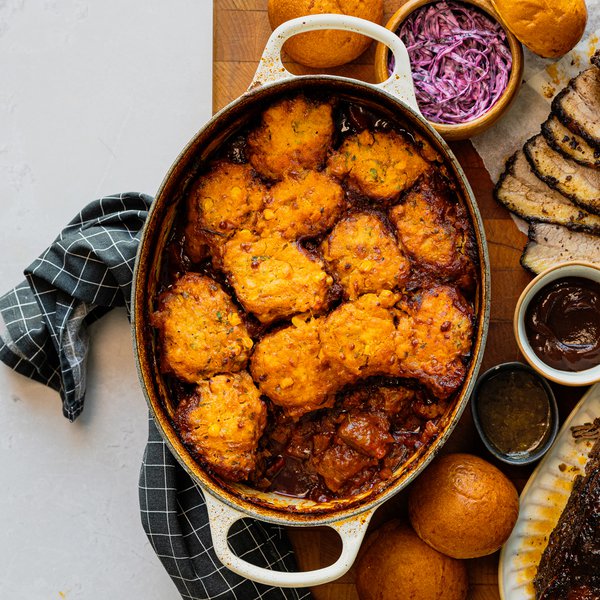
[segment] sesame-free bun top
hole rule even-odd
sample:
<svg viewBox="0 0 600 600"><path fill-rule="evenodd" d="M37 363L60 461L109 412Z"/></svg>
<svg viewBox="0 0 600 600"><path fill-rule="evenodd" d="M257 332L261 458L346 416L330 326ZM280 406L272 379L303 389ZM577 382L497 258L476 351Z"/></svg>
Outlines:
<svg viewBox="0 0 600 600"><path fill-rule="evenodd" d="M397 520L392 520L373 532L365 541L356 566L356 585L360 600L450 600L465 600L468 589L468 578L465 563L441 554L423 542L408 524Z"/></svg>
<svg viewBox="0 0 600 600"><path fill-rule="evenodd" d="M473 558L491 554L500 548L508 538L517 520L519 505L518 495L514 486L499 469L477 456L466 454L450 454L435 460L412 485L409 492L409 516L413 527L421 539L440 552L455 558Z"/></svg>
<svg viewBox="0 0 600 600"><path fill-rule="evenodd" d="M584 31L587 19L585 0L492 0L494 7L510 31L527 47L533 52L545 58L554 58L562 56L573 48L581 38Z"/></svg>
<svg viewBox="0 0 600 600"><path fill-rule="evenodd" d="M288 40L284 47L288 55L295 61L303 65L316 68L327 68L341 65L351 61L363 53L373 40L368 37L346 31L332 30L324 30L299 34ZM351 15L381 24L383 17L383 0L268 0L268 13L271 26L274 29L287 20L308 15L330 13Z"/></svg>

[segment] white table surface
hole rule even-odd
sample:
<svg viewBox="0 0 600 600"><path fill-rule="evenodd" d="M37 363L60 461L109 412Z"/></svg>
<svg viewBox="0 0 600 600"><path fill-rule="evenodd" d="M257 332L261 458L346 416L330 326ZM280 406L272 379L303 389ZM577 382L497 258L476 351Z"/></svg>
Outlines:
<svg viewBox="0 0 600 600"><path fill-rule="evenodd" d="M2 232L0 236L0 293L22 280L22 272L85 203L104 194L134 190L154 194L171 163L196 130L209 118L211 110L212 4L209 0L0 0L0 192ZM141 527L137 491L138 475L147 433L147 410L135 371L129 327L122 308L93 325L87 399L83 415L72 425L62 415L58 394L0 366L0 599L167 600L180 597L152 550Z"/></svg>

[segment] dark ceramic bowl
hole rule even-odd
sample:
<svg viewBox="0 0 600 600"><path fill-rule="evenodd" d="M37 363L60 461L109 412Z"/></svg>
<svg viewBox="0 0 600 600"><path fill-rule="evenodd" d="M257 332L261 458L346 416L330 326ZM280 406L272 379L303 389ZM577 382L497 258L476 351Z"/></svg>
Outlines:
<svg viewBox="0 0 600 600"><path fill-rule="evenodd" d="M516 362L506 362L498 365L484 372L477 380L471 398L471 410L475 426L480 437L488 451L499 460L508 464L517 465L524 465L532 463L540 459L552 445L556 437L559 427L559 417L557 404L552 390L548 382L533 369L524 363ZM510 372L523 371L527 373L541 385L545 392L548 400L550 411L550 418L549 431L545 440L533 450L523 455L514 456L509 453L505 453L498 449L489 438L481 422L479 406L480 402L480 392L484 384L493 377L503 372Z"/></svg>

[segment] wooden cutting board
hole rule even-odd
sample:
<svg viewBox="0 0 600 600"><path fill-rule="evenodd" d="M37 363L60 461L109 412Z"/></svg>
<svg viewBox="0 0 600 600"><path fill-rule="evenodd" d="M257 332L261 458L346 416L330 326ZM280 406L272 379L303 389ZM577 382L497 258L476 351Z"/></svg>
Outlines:
<svg viewBox="0 0 600 600"><path fill-rule="evenodd" d="M493 184L482 162L469 141L450 143L472 187L484 221L492 270L492 305L488 340L481 371L502 362L522 360L512 330L513 313L518 297L532 277L520 267L519 259L527 238L516 227L507 211L495 202L492 195ZM266 10L268 0L214 0L213 108L215 112L245 92L253 76L271 30ZM341 546L336 534L327 528L293 528L290 533L302 570L314 569L328 565L337 559ZM499 600L497 579L498 553L491 556L467 561L470 580L469 600ZM287 68L296 74L323 72L356 78L369 82L375 82L373 66L374 50L373 46L354 62L334 69L315 71L283 59ZM474 453L494 462L481 444L473 427L470 411L467 410L443 451L465 451ZM359 600L354 583L355 573L351 571L335 582L313 588L315 600ZM406 496L401 493L378 509L371 523L372 528L393 517L404 517L406 513ZM581 389L555 387L564 418L581 395ZM494 463L506 473L520 490L529 476L530 468L511 468L499 463ZM384 23L403 2L399 0L385 0Z"/></svg>

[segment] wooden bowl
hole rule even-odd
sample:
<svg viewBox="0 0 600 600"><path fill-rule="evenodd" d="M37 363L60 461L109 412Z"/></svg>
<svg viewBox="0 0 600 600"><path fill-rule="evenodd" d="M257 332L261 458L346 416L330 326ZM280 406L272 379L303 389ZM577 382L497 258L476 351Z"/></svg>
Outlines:
<svg viewBox="0 0 600 600"><path fill-rule="evenodd" d="M504 25L500 17L486 0L456 0L463 4L470 5L479 9L501 25L506 34L513 63L507 86L502 95L488 111L475 119L459 124L445 124L428 121L445 140L460 140L467 139L483 132L496 122L508 108L511 103L516 96L521 84L524 60L522 45L517 39ZM425 5L439 2L441 0L409 0L395 12L386 25L387 29L396 32L409 15L415 10ZM379 43L376 49L375 58L375 74L379 83L389 78L388 67L388 48L383 44Z"/></svg>

